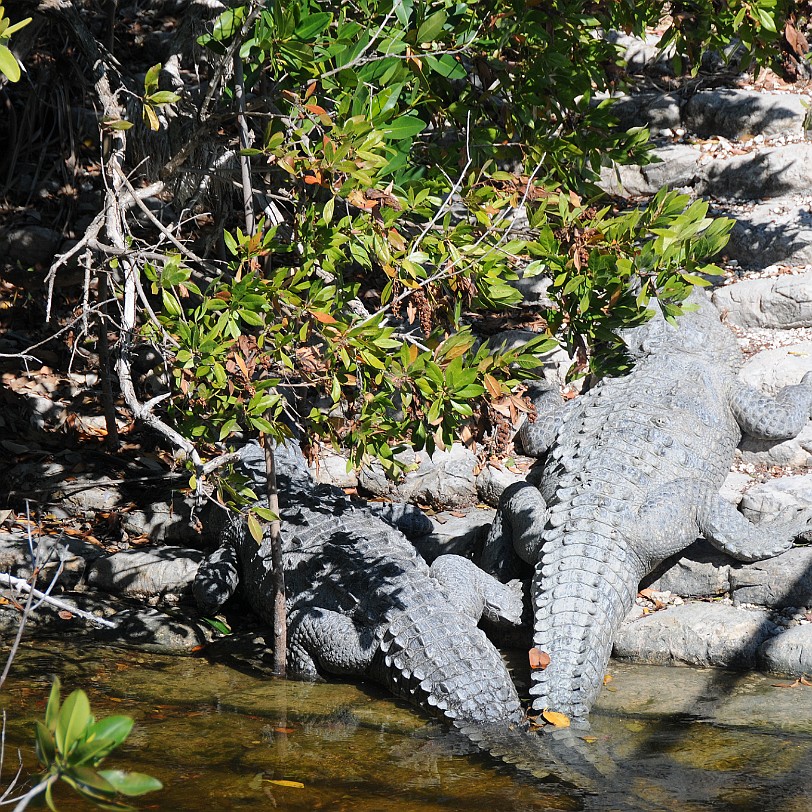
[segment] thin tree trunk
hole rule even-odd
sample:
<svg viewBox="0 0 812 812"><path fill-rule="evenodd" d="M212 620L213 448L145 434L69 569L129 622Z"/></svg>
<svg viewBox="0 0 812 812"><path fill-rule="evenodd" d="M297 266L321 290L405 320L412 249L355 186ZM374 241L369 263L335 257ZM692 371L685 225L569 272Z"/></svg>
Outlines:
<svg viewBox="0 0 812 812"><path fill-rule="evenodd" d="M265 436L265 456L268 506L277 518L271 521L269 525L272 557L272 598L274 610L273 617L273 670L276 675L285 676L286 672L287 646L287 626L284 573L281 544L281 530L279 518L279 505L275 465L274 452L271 440Z"/></svg>
<svg viewBox="0 0 812 812"><path fill-rule="evenodd" d="M105 268L99 275L99 299L101 303L101 310L98 320L98 339L101 379L103 410L107 432L106 445L111 451L119 448L119 437L117 427L115 406L112 388L112 370L110 362L110 356L108 336L107 299L109 295L108 280L108 272Z"/></svg>

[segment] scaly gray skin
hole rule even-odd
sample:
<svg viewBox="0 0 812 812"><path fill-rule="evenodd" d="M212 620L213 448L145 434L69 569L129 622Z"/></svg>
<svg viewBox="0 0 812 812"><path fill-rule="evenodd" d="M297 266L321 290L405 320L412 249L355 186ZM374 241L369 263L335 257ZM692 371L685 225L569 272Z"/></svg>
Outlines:
<svg viewBox="0 0 812 812"><path fill-rule="evenodd" d="M481 614L518 624L523 602L517 586L503 585L465 559L452 555L441 556L429 567L402 534L369 509L354 507L339 490L312 483L297 445L289 444L276 450L280 498L284 498L281 516L288 619L289 672L312 678L321 673L370 678L421 709L447 721L484 750L537 776L554 774L583 788L599 774L583 741L567 732L542 738L526 733L525 716L512 680L497 650L477 626ZM201 565L193 589L202 612L211 614L228 599L240 582L252 608L264 620L272 624L270 540L257 544L241 518L228 523L221 536L221 546ZM264 457L257 447L243 459L255 480L264 486Z"/></svg>
<svg viewBox="0 0 812 812"><path fill-rule="evenodd" d="M599 692L618 627L634 603L641 579L667 558L685 549L700 535L737 560L749 562L774 556L790 548L794 538L812 525L809 510L779 522L753 525L718 494L743 432L758 438L781 440L797 436L809 418L812 405L812 372L799 385L784 387L773 400L737 379L742 360L735 338L719 321L718 313L699 290L689 300L700 308L669 325L659 313L647 324L622 334L636 363L628 376L605 380L564 407L556 393L544 392L537 402L539 419L523 428L521 438L527 454L545 458L538 487L523 482L506 490L482 557L482 567L501 578L516 574L516 556L533 566L534 646L552 658L547 669L532 672L535 710L554 709L584 721Z"/></svg>

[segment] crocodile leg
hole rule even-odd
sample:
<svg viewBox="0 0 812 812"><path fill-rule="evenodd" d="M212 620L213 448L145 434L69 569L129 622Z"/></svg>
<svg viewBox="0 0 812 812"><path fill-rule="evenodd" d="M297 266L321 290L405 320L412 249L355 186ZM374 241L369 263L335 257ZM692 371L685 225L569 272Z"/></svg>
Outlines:
<svg viewBox="0 0 812 812"><path fill-rule="evenodd" d="M731 395L731 405L735 418L744 432L758 439L773 440L781 440L790 439L798 435L812 415L812 372L805 375L800 384L783 387L774 398L767 396L750 386L740 384Z"/></svg>
<svg viewBox="0 0 812 812"><path fill-rule="evenodd" d="M535 392L529 393L536 412L534 422L525 421L520 428L518 434L524 453L532 457L542 457L552 445L562 422L565 408L565 404L557 388L549 387L537 387Z"/></svg>
<svg viewBox="0 0 812 812"><path fill-rule="evenodd" d="M493 621L503 620L517 626L521 621L523 602L520 583L514 581L507 584L502 583L478 567L471 561L456 555L444 555L437 558L430 567L431 576L435 578L445 590L452 604L477 622L483 616Z"/></svg>
<svg viewBox="0 0 812 812"><path fill-rule="evenodd" d="M732 505L718 495L700 517L700 531L710 543L739 561L751 562L775 556L791 548L795 538L812 528L812 509L800 510L795 517L789 520L764 522L758 525L753 524Z"/></svg>
<svg viewBox="0 0 812 812"><path fill-rule="evenodd" d="M326 672L338 675L350 675L359 676L365 674L371 663L377 648L371 628L358 626L349 616L325 609L309 609L296 614L289 622L289 665L292 671L301 675L314 677L318 674L317 664Z"/></svg>
<svg viewBox="0 0 812 812"><path fill-rule="evenodd" d="M504 582L519 575L520 560L534 565L537 560L543 540L542 532L547 518L547 507L541 494L536 486L526 482L519 482L507 487L501 498L497 513L481 554L480 565L483 570Z"/></svg>
<svg viewBox="0 0 812 812"><path fill-rule="evenodd" d="M234 545L226 542L203 561L198 569L193 585L193 595L203 615L210 615L216 613L219 609L234 593L239 582L238 567L238 553Z"/></svg>

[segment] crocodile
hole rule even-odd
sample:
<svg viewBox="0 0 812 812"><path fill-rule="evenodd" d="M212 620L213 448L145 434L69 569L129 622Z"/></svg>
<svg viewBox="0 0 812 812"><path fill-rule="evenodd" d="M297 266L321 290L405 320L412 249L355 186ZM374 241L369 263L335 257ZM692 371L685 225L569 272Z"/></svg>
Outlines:
<svg viewBox="0 0 812 812"><path fill-rule="evenodd" d="M734 335L721 322L717 310L699 289L687 299L688 311L671 324L658 309L646 324L619 332L634 366L626 376L605 378L585 393L564 404L557 390L539 388L533 400L539 417L521 428L519 438L527 454L540 458L536 481L513 484L503 495L479 564L498 578L514 577L530 564L532 575L533 652L538 663L543 652L551 659L546 668L532 671L533 709L558 711L587 726L590 709L599 694L617 630L636 600L640 581L663 561L685 549L700 536L738 561L750 562L782 554L812 523L808 509L769 523L752 524L718 493L729 471L742 434L774 441L795 437L807 423L812 405L812 373L807 373L800 384L783 387L773 399L738 380L743 358Z"/></svg>
<svg viewBox="0 0 812 812"><path fill-rule="evenodd" d="M444 554L428 566L401 532L381 518L381 511L352 503L339 489L313 483L298 445L290 441L276 446L275 455L281 507L282 544L288 626L288 674L308 678L330 675L371 679L425 712L445 721L480 749L537 777L552 776L582 789L593 789L614 766L595 757L583 740L566 729L540 736L530 731L521 701L502 657L477 624L482 615L511 624L519 623L523 604L520 585L500 583L465 558ZM220 546L201 564L192 590L203 614L212 614L240 587L253 610L265 622L272 623L270 538L266 535L259 545L248 532L244 516L234 516L219 533ZM243 449L242 466L258 485L264 485L264 452L251 443Z"/></svg>

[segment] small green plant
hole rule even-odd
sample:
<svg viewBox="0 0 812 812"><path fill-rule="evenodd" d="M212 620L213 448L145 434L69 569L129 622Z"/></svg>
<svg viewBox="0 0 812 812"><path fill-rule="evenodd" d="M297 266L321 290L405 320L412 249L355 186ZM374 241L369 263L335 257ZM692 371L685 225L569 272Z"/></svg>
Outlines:
<svg viewBox="0 0 812 812"><path fill-rule="evenodd" d="M8 46L9 41L12 34L21 29L31 22L32 18L27 18L15 24L10 24L10 21L4 17L5 10L0 2L0 73L4 74L10 82L16 82L20 79L21 73L19 64Z"/></svg>
<svg viewBox="0 0 812 812"><path fill-rule="evenodd" d="M55 678L46 709L44 722L36 721L36 751L38 759L44 770L39 782L28 794L29 799L43 792L49 809L56 811L52 791L57 781L62 780L74 789L79 795L105 809L129 810L134 808L121 800L121 796L134 797L163 788L161 782L150 775L113 769L97 769L106 757L128 737L134 722L129 716L117 715L96 721L91 713L88 698L83 690L75 690L62 704L60 700L60 680Z"/></svg>

